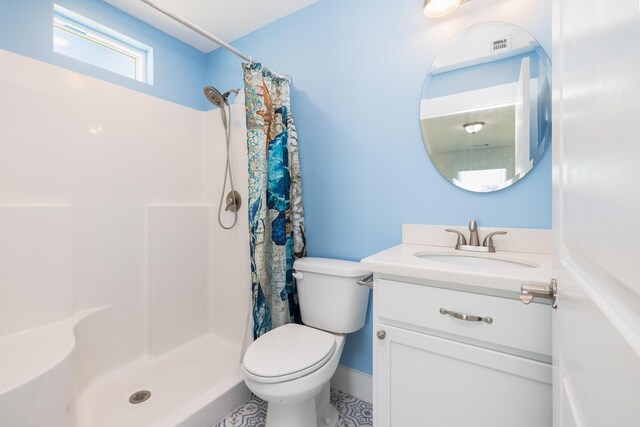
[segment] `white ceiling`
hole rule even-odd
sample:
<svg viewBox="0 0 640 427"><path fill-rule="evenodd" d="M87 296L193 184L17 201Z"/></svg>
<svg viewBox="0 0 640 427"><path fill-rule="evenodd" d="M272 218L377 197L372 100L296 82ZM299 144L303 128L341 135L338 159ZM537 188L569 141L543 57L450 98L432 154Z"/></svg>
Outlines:
<svg viewBox="0 0 640 427"><path fill-rule="evenodd" d="M525 30L511 24L503 22L491 22L470 27L450 41L437 57L431 68L430 73L437 74L482 63L484 63L522 54L540 47L539 43ZM511 38L509 47L505 51L498 53L491 51L492 44L495 40L507 38Z"/></svg>
<svg viewBox="0 0 640 427"><path fill-rule="evenodd" d="M227 42L231 42L272 22L306 7L319 0L157 0L156 3L168 9ZM219 46L138 0L103 0L106 2L130 14L204 52L215 50Z"/></svg>
<svg viewBox="0 0 640 427"><path fill-rule="evenodd" d="M505 147L515 147L515 105L467 112L426 119L422 120L423 132L426 132L431 152L435 154L446 152ZM469 134L464 129L463 124L480 121L486 125L477 134Z"/></svg>

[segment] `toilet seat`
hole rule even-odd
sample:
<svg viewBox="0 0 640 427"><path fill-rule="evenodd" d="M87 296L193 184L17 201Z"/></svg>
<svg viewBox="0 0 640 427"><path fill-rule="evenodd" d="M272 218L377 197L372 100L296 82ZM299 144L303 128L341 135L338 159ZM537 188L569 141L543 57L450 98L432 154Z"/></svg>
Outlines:
<svg viewBox="0 0 640 427"><path fill-rule="evenodd" d="M336 350L336 340L334 334L306 326L294 324L288 324L273 330L262 336L249 346L243 360L244 370L246 375L256 381L264 383L277 383L292 380L303 376L315 371L324 365L329 360Z"/></svg>

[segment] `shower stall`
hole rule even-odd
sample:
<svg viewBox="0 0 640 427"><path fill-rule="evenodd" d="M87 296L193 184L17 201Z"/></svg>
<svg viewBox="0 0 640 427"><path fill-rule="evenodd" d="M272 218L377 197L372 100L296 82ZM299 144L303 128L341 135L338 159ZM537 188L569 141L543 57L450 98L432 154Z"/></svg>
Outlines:
<svg viewBox="0 0 640 427"><path fill-rule="evenodd" d="M221 109L201 112L8 52L0 50L0 114L4 116L0 146L0 392L0 426L39 426L71 427L210 426L249 397L239 369L250 301L250 271L246 204L239 204L236 226L227 231L218 224L218 202L224 197L222 183L227 157ZM242 97L232 98L229 148L235 188L246 201L247 185L246 130ZM220 221L229 226L235 221L232 210L221 212Z"/></svg>

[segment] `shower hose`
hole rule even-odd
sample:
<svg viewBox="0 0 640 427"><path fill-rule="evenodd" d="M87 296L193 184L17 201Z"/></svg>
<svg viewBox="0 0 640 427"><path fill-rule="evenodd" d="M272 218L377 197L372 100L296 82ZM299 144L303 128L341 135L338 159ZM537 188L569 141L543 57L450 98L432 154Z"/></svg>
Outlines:
<svg viewBox="0 0 640 427"><path fill-rule="evenodd" d="M225 132L226 157L225 170L218 211L218 220L219 224L223 229L228 230L232 229L236 225L238 217L238 207L236 203L235 191L231 166L230 153L231 129L231 108L226 99L225 99L221 109L221 117ZM225 226L222 221L222 210L225 197L225 192L227 185L228 180L230 185L234 217L233 223L229 226ZM226 109L228 107L228 115ZM230 205L230 204L227 205L227 209Z"/></svg>

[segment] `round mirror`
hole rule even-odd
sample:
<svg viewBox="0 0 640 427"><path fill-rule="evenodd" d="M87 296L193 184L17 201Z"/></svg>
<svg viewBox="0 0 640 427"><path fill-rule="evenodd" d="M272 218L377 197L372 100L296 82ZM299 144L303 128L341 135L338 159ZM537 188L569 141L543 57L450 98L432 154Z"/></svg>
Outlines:
<svg viewBox="0 0 640 427"><path fill-rule="evenodd" d="M516 26L501 22L489 22L476 25L465 30L448 43L435 60L426 78L421 97L420 120L423 139L431 160L444 177L459 187L476 192L490 192L506 188L524 177L539 161L551 141L551 64L543 48L528 32Z"/></svg>

